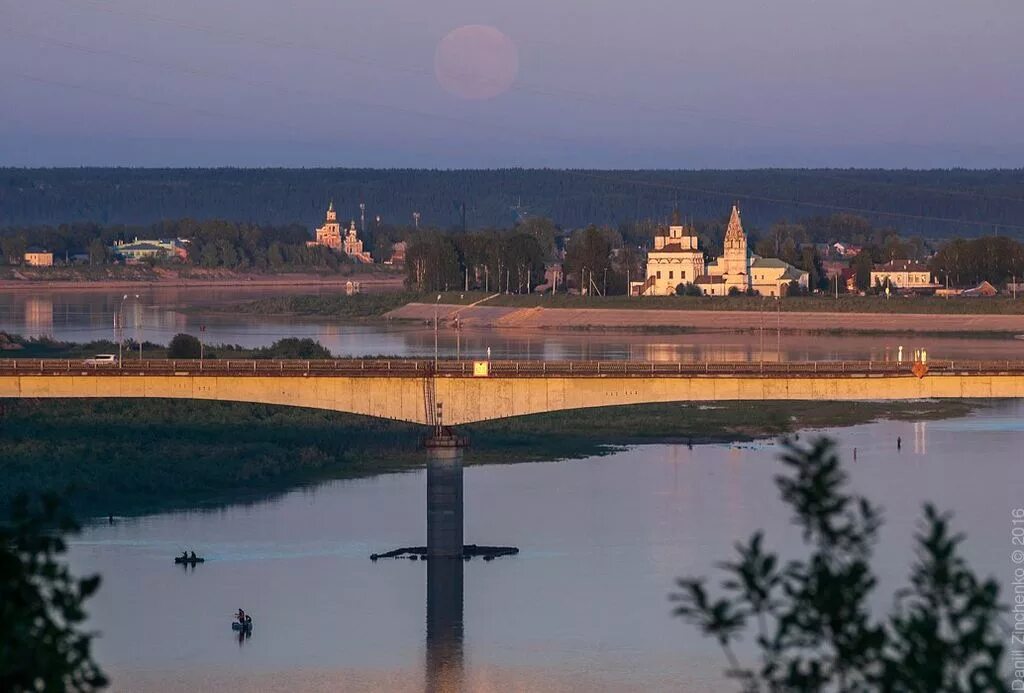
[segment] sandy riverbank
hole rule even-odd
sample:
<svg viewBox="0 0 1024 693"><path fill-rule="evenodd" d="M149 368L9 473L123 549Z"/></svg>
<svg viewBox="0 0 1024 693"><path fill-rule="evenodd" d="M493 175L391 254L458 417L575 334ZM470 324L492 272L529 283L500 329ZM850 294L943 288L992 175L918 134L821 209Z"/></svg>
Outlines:
<svg viewBox="0 0 1024 693"><path fill-rule="evenodd" d="M508 328L562 330L692 329L729 331L779 327L788 331L813 332L844 330L896 333L916 332L939 333L1005 333L1009 335L1024 334L1024 315L962 314L917 314L764 312L689 310L566 309L442 305L439 316L447 322L457 317L465 327ZM412 303L385 314L391 320L432 321L435 314L435 305Z"/></svg>

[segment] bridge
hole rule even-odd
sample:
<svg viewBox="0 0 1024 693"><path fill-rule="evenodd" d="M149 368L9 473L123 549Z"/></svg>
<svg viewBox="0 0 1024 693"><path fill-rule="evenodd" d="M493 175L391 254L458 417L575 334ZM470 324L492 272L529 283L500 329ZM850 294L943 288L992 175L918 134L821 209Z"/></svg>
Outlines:
<svg viewBox="0 0 1024 693"><path fill-rule="evenodd" d="M931 361L926 365L906 362L855 361L703 363L608 361L493 361L385 359L280 360L127 360L120 364L91 364L80 359L0 359L0 398L151 398L196 399L261 403L332 410L429 425L456 425L530 414L613 405L740 400L904 400L938 398L1024 398L1024 361Z"/></svg>

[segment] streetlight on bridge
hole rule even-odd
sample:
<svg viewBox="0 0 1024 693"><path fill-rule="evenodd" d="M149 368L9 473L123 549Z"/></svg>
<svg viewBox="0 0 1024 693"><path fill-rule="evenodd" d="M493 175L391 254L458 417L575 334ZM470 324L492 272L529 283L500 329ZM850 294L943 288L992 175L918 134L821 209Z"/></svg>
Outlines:
<svg viewBox="0 0 1024 693"><path fill-rule="evenodd" d="M115 328L115 338L118 342L118 366L121 367L122 363L123 337L123 305L130 296L129 294L124 294L114 318ZM139 299L139 295L135 293L134 298ZM141 343L140 345L140 361L141 359Z"/></svg>
<svg viewBox="0 0 1024 693"><path fill-rule="evenodd" d="M435 372L438 365L438 320L439 302L442 298L441 294L438 294L435 304L434 327L434 345L435 349L434 360Z"/></svg>

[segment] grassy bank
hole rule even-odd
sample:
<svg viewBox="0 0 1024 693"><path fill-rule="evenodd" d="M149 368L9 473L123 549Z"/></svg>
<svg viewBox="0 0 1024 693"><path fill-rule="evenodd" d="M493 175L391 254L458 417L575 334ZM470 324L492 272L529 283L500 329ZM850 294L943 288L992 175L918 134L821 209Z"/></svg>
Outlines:
<svg viewBox="0 0 1024 693"><path fill-rule="evenodd" d="M25 282L66 282L70 283L121 282L201 281L220 282L242 282L258 279L268 279L292 276L317 277L334 281L347 278L357 281L361 279L379 279L397 276L396 270L384 265L365 265L352 262L343 262L334 268L300 264L281 267L277 269L251 270L219 268L210 268L170 262L152 265L148 264L56 265L50 267L0 266L0 280L13 280Z"/></svg>
<svg viewBox="0 0 1024 693"><path fill-rule="evenodd" d="M379 317L392 310L413 302L434 303L440 294L440 303L448 305L465 305L487 297L482 293L458 293L454 292L426 294L407 292L392 293L344 295L307 295L275 297L240 303L230 307L229 312L256 315L336 317L349 320Z"/></svg>
<svg viewBox="0 0 1024 693"><path fill-rule="evenodd" d="M165 400L0 400L0 511L17 491L70 488L74 505L85 515L123 514L214 505L263 498L322 480L361 476L422 466L425 457L417 447L422 427L331 412L252 404ZM962 402L846 403L738 403L719 406L650 405L582 410L483 423L465 427L473 443L466 457L468 463L506 463L553 460L598 455L622 445L665 442L731 442L782 434L799 428L854 425L881 418L919 419L961 416L977 405Z"/></svg>
<svg viewBox="0 0 1024 693"><path fill-rule="evenodd" d="M485 305L491 306L611 309L643 309L738 311L780 310L784 312L912 314L979 314L1024 315L1024 296L1017 300L1007 297L978 298L894 297L841 295L838 299L826 296L811 296L789 297L780 300L755 296L713 297L659 296L641 298L622 296L574 296L558 294L553 296L523 295L502 295L487 301Z"/></svg>

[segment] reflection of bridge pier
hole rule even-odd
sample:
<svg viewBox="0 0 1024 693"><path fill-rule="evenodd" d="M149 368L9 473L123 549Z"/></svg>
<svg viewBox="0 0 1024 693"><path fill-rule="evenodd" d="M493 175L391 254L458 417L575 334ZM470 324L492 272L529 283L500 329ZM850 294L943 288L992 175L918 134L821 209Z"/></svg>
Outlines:
<svg viewBox="0 0 1024 693"><path fill-rule="evenodd" d="M424 442L428 454L427 467L427 538L426 547L427 569L426 677L425 690L429 692L459 691L463 688L463 453L468 441L439 426Z"/></svg>

